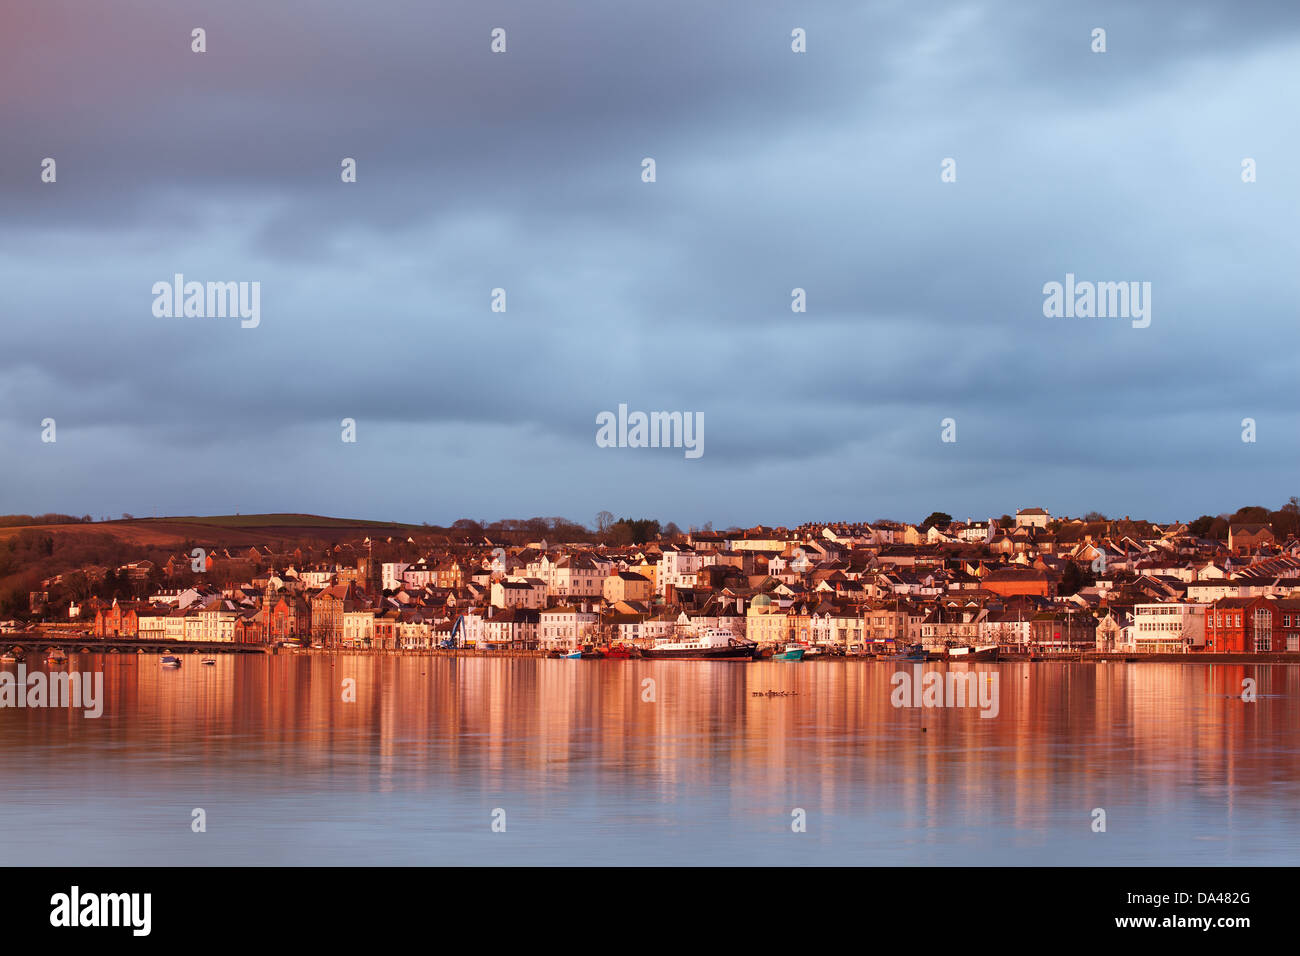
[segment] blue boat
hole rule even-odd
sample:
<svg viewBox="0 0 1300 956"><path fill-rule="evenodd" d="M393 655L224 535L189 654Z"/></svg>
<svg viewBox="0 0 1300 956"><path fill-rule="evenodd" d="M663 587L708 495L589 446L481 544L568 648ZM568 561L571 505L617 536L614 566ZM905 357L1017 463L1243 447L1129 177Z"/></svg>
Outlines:
<svg viewBox="0 0 1300 956"><path fill-rule="evenodd" d="M562 659L581 659L583 654L579 651L568 653L562 653L561 656Z"/></svg>
<svg viewBox="0 0 1300 956"><path fill-rule="evenodd" d="M179 668L182 662L180 658L175 656L168 655L161 658L161 665L164 667Z"/></svg>
<svg viewBox="0 0 1300 956"><path fill-rule="evenodd" d="M774 661L799 661L803 659L805 652L805 648L796 644L786 645L784 650L773 654L770 659Z"/></svg>

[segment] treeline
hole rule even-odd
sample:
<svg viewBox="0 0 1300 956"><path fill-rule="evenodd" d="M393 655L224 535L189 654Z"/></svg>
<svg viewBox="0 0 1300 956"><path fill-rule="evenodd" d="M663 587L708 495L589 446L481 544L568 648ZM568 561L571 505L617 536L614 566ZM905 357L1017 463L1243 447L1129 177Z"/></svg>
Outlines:
<svg viewBox="0 0 1300 956"><path fill-rule="evenodd" d="M0 527L9 527L35 525L46 525L90 523L94 520L90 515L77 516L53 513L38 515L0 515Z"/></svg>
<svg viewBox="0 0 1300 956"><path fill-rule="evenodd" d="M1275 537L1280 541L1294 534L1300 534L1300 497L1292 496L1287 503L1275 511L1263 506L1244 506L1231 514L1203 515L1188 524L1189 532L1198 537L1227 540L1229 524L1268 524Z"/></svg>
<svg viewBox="0 0 1300 956"><path fill-rule="evenodd" d="M545 540L550 544L567 543L603 543L617 546L644 543L680 534L678 527L672 521L663 527L657 519L644 518L638 519L620 518L616 520L607 512L602 512L597 519L598 528L594 530L578 522L559 517L537 517L526 519L508 519L486 522L463 518L454 522L447 533L452 540L477 541L485 537L497 542L520 545Z"/></svg>
<svg viewBox="0 0 1300 956"><path fill-rule="evenodd" d="M41 581L61 573L69 574L63 587L51 589L51 602L65 606L69 600L83 600L92 594L134 598L148 586L146 582L129 587L114 576L106 581L94 582L72 569L87 567L115 568L126 563L147 559L156 563L167 560L168 551L125 542L110 533L90 531L62 531L56 534L34 528L27 528L0 541L0 619L27 616L29 592L39 590Z"/></svg>

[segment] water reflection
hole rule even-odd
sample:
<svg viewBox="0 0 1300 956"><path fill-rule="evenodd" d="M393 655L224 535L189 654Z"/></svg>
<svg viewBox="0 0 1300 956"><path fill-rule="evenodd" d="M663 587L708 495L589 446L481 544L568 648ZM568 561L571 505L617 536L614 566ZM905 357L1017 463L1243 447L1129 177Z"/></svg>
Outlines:
<svg viewBox="0 0 1300 956"><path fill-rule="evenodd" d="M470 659L363 656L219 657L216 666L162 670L154 657L74 655L68 668L105 671L104 716L90 721L75 710L0 710L0 816L3 864L219 863L535 863L1136 864L1295 863L1300 842L1297 696L1300 668L1283 666L1001 664L960 666L998 675L999 715L984 720L977 709L895 708L890 677L902 666L884 662L732 663ZM207 811L207 833L190 831L191 809ZM1257 702L1240 700L1244 677L1257 680ZM807 833L790 830L795 807L807 812ZM1092 810L1106 809L1107 832L1092 832ZM489 829L495 807L506 812L506 833ZM355 702L344 702L346 679L355 680ZM644 701L646 678L653 678L654 702Z"/></svg>

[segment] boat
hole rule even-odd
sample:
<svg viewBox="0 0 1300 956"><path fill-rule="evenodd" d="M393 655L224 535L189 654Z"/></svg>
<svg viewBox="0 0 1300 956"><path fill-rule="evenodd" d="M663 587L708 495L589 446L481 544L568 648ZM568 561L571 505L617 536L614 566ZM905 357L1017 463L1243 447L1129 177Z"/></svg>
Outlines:
<svg viewBox="0 0 1300 956"><path fill-rule="evenodd" d="M642 656L647 659L668 660L710 660L747 661L753 658L757 646L755 642L734 637L730 631L716 628L707 628L703 633L695 636L657 642L653 647L643 649Z"/></svg>
<svg viewBox="0 0 1300 956"><path fill-rule="evenodd" d="M924 648L921 644L914 644L905 647L892 653L888 653L883 655L878 655L878 659L901 661L923 661L927 660L927 654Z"/></svg>
<svg viewBox="0 0 1300 956"><path fill-rule="evenodd" d="M947 651L947 660L959 662L993 661L997 660L998 644L983 644L981 645L968 645L948 646Z"/></svg>
<svg viewBox="0 0 1300 956"><path fill-rule="evenodd" d="M181 666L182 662L178 656L166 655L161 658L161 667L179 668Z"/></svg>
<svg viewBox="0 0 1300 956"><path fill-rule="evenodd" d="M799 645L805 650L801 658L805 660L814 659L825 656L825 648L820 645L813 644L811 645Z"/></svg>
<svg viewBox="0 0 1300 956"><path fill-rule="evenodd" d="M604 657L607 659L630 659L641 656L637 648L622 644L615 644L604 649Z"/></svg>
<svg viewBox="0 0 1300 956"><path fill-rule="evenodd" d="M201 662L202 665L207 665L211 666L216 664L216 658L211 656L207 656L202 659Z"/></svg>
<svg viewBox="0 0 1300 956"><path fill-rule="evenodd" d="M561 652L559 656L562 659L582 659L582 651L574 651L572 652Z"/></svg>
<svg viewBox="0 0 1300 956"><path fill-rule="evenodd" d="M785 645L783 650L779 652L773 653L770 659L776 661L799 661L803 659L805 655L806 649L800 645L796 644Z"/></svg>
<svg viewBox="0 0 1300 956"><path fill-rule="evenodd" d="M68 655L62 649L52 649L49 653L46 658L47 663L54 664L60 664L67 663L68 659Z"/></svg>
<svg viewBox="0 0 1300 956"><path fill-rule="evenodd" d="M19 659L13 652L6 652L0 655L0 663L17 663Z"/></svg>

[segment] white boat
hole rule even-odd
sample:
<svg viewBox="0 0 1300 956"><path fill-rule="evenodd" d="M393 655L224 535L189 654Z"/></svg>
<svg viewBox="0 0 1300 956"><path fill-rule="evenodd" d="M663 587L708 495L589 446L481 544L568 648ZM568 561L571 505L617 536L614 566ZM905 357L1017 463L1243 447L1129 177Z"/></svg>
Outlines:
<svg viewBox="0 0 1300 956"><path fill-rule="evenodd" d="M974 645L956 645L947 647L947 655L948 659L961 662L982 661L989 661L996 660L998 648L998 644L976 644Z"/></svg>
<svg viewBox="0 0 1300 956"><path fill-rule="evenodd" d="M707 628L703 633L696 636L657 642L653 647L642 649L642 657L648 659L710 660L752 660L757 649L756 643L735 636L725 629Z"/></svg>

